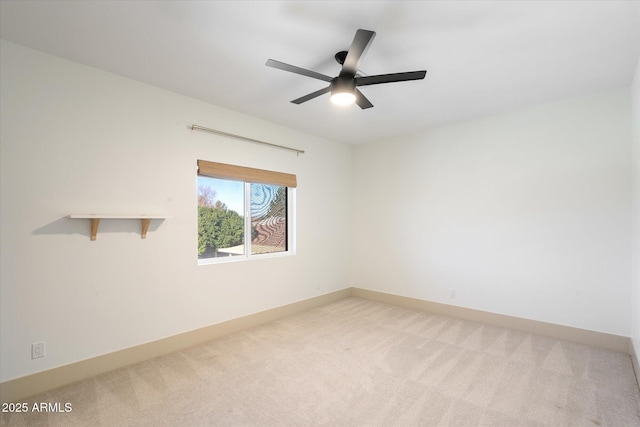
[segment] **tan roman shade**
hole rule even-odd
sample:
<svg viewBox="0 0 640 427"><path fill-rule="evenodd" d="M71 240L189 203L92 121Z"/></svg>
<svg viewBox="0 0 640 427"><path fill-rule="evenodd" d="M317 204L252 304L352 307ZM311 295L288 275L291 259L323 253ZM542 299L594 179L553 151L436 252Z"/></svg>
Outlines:
<svg viewBox="0 0 640 427"><path fill-rule="evenodd" d="M198 160L198 174L200 175L218 178L239 180L247 182L279 185L294 188L297 186L297 182L296 175L259 169L206 161Z"/></svg>

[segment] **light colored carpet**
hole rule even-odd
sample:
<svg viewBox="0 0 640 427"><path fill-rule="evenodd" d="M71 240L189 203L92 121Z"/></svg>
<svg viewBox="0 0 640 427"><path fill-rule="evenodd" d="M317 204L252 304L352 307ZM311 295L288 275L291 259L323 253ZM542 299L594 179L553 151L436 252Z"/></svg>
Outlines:
<svg viewBox="0 0 640 427"><path fill-rule="evenodd" d="M426 426L640 426L640 395L629 356L621 353L393 306L356 298L347 298L323 307L86 380L25 400L29 402L71 402L73 410L69 413L2 414L1 426Z"/></svg>

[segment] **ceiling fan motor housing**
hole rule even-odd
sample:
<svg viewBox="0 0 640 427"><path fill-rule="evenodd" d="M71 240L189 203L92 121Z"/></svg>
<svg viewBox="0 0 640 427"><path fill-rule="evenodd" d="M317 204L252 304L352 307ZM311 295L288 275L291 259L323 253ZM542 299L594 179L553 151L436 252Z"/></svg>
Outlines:
<svg viewBox="0 0 640 427"><path fill-rule="evenodd" d="M356 83L353 77L348 75L343 75L336 77L331 80L331 94L344 93L355 93L356 87Z"/></svg>

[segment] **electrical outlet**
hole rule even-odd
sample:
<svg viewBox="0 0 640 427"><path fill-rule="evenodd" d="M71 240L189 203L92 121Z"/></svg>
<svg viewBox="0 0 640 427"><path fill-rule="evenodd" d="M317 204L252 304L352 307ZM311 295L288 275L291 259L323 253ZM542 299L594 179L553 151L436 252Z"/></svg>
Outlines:
<svg viewBox="0 0 640 427"><path fill-rule="evenodd" d="M39 342L37 343L33 343L31 347L31 358L34 359L45 357L46 353L45 352L45 342Z"/></svg>
<svg viewBox="0 0 640 427"><path fill-rule="evenodd" d="M450 292L450 298L455 299L457 295L457 294L456 290L452 289Z"/></svg>

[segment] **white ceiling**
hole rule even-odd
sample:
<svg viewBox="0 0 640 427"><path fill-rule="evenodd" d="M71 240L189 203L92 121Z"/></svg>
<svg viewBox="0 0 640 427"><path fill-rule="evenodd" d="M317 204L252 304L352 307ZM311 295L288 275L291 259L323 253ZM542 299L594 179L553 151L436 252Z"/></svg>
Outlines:
<svg viewBox="0 0 640 427"><path fill-rule="evenodd" d="M640 2L636 1L184 1L0 1L0 30L4 39L247 114L341 142L356 144L393 136L418 132L428 127L485 116L533 104L629 86L640 54ZM360 89L376 107L366 110L333 107L327 94L300 105L290 104L291 100L324 87L327 83L264 66L268 57L335 77L341 68L332 55L348 48L358 27L378 32L360 69L368 75L428 69L425 80L369 86Z"/></svg>

